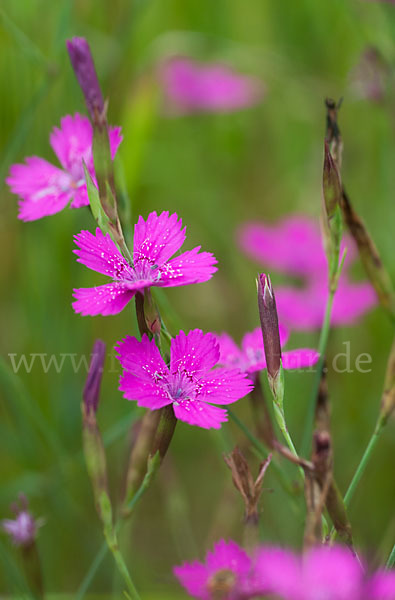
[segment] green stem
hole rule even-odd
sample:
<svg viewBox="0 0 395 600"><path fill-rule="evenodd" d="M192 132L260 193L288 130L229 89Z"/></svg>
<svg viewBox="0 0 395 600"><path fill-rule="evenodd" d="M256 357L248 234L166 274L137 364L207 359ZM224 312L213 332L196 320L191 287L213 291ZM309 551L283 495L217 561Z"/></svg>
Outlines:
<svg viewBox="0 0 395 600"><path fill-rule="evenodd" d="M308 403L304 429L300 451L300 455L305 457L309 455L311 443L316 403L322 372L324 366L326 350L329 335L331 315L335 291L330 291L327 302L326 307L324 320L321 331L318 350L320 356L315 374L311 395Z"/></svg>
<svg viewBox="0 0 395 600"><path fill-rule="evenodd" d="M96 573L103 561L109 549L106 541L104 541L98 552L93 560L89 569L79 587L75 596L75 600L82 600L89 588L94 578Z"/></svg>
<svg viewBox="0 0 395 600"><path fill-rule="evenodd" d="M387 562L386 565L386 569L390 569L394 566L395 562L395 544L394 547L393 547Z"/></svg>
<svg viewBox="0 0 395 600"><path fill-rule="evenodd" d="M141 600L136 588L135 587L125 563L122 555L119 549L117 542L111 537L106 537L108 546L112 553L117 566L120 573L124 581L128 591L132 600Z"/></svg>
<svg viewBox="0 0 395 600"><path fill-rule="evenodd" d="M377 422L373 433L370 439L363 455L344 497L344 504L346 508L348 507L354 494L356 489L369 461L373 451L378 441L385 424L385 420L380 416ZM336 531L332 530L331 535L331 542L336 538Z"/></svg>
<svg viewBox="0 0 395 600"><path fill-rule="evenodd" d="M299 458L286 424L284 411L281 405L274 401L273 405L277 423L290 450L295 457ZM304 481L305 476L302 466L297 466L303 480Z"/></svg>
<svg viewBox="0 0 395 600"><path fill-rule="evenodd" d="M77 592L76 600L81 600L84 596L94 578L95 575L106 555L109 549L112 549L106 539L93 560L89 569ZM142 483L137 491L127 506L129 516L144 493L148 488L157 469L157 461L152 460ZM122 517L117 522L114 528L114 532L118 533L126 519ZM139 597L137 591L136 594L131 597L137 600ZM132 585L134 589L133 581ZM130 575L129 578L131 580Z"/></svg>
<svg viewBox="0 0 395 600"><path fill-rule="evenodd" d="M381 418L379 418L376 425L375 429L371 437L364 453L350 484L344 497L344 502L347 508L354 494L356 488L366 468L367 464L376 445L378 441L383 428L384 424Z"/></svg>

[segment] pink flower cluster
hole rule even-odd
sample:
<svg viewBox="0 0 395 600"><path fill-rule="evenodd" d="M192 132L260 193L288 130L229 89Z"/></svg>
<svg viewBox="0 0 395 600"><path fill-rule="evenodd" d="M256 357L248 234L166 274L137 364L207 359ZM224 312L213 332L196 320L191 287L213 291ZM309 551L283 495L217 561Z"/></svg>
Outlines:
<svg viewBox="0 0 395 600"><path fill-rule="evenodd" d="M301 557L288 550L274 547L259 547L251 557L234 542L221 540L214 547L214 551L207 553L205 563L194 561L174 568L174 574L191 597L203 600L212 600L216 598L223 600L243 600L267 597L285 600L395 600L395 571L378 571L369 577L349 550L339 546L331 547L318 547Z"/></svg>
<svg viewBox="0 0 395 600"><path fill-rule="evenodd" d="M276 286L276 302L280 320L295 330L313 330L321 327L323 321L328 291L327 263L319 227L316 221L305 216L293 216L284 219L276 225L269 226L263 223L246 223L238 231L239 245L250 257L269 267L301 281L302 287L293 286ZM373 287L367 282L353 282L349 270L357 255L353 240L346 235L343 247L347 247L347 256L334 301L332 313L332 325L345 325L353 323L376 305L377 300Z"/></svg>

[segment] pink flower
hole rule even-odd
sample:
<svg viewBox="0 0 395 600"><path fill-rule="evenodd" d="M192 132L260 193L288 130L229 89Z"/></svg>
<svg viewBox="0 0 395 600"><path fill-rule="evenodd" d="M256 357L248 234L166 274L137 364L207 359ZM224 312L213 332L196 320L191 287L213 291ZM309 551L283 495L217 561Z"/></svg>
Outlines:
<svg viewBox="0 0 395 600"><path fill-rule="evenodd" d="M227 367L238 367L241 371L251 374L258 372L266 368L266 363L261 328L257 328L251 332L245 334L241 342L241 350L227 333L223 333L217 336L220 347L220 358L219 363ZM319 358L318 352L312 349L300 349L290 351L282 352L282 363L284 369L291 369L306 368L316 364ZM285 345L289 337L289 332L281 323L279 327L281 348Z"/></svg>
<svg viewBox="0 0 395 600"><path fill-rule="evenodd" d="M182 230L182 222L175 213L171 215L166 211L157 216L156 212L150 213L146 221L140 216L134 230L133 266L128 263L108 234L104 235L98 228L95 235L83 230L74 238L79 249L74 251L80 262L89 268L112 278L112 282L98 287L75 289L73 294L76 299L73 305L75 311L84 315L110 315L119 313L136 293L152 286L171 287L208 281L216 270L216 259L210 252L199 252L200 246L185 252L170 260L171 256L180 249L185 239L185 228Z"/></svg>
<svg viewBox="0 0 395 600"><path fill-rule="evenodd" d="M160 354L154 340L150 341L145 334L141 341L128 336L116 347L119 352L118 358L124 370L119 389L124 392L124 397L130 400L137 400L138 405L154 410L172 404L176 418L192 425L196 425L206 429L213 428L219 429L227 419L226 410L214 406L210 403L224 405L235 402L250 392L253 387L246 377L237 369L220 368L212 370L219 362L219 347L213 334L205 334L197 329L186 334L182 331L171 341L170 358L170 365L167 366Z"/></svg>
<svg viewBox="0 0 395 600"><path fill-rule="evenodd" d="M38 530L44 523L43 519L34 519L28 510L28 503L26 498L22 493L20 496L20 506L15 505L16 519L5 519L0 522L4 531L10 535L14 544L18 546L28 546L33 543L37 535Z"/></svg>
<svg viewBox="0 0 395 600"><path fill-rule="evenodd" d="M279 318L293 328L299 330L320 328L323 320L328 292L327 273L327 264L318 223L306 216L294 216L282 220L279 224L272 226L254 223L245 224L239 229L238 238L240 246L249 256L282 273L302 279L304 287L288 286L276 286L276 301ZM348 250L346 260L335 297L332 313L332 325L346 325L354 322L377 303L376 293L368 282L352 282L347 271L357 257L353 240L347 236L343 245Z"/></svg>
<svg viewBox="0 0 395 600"><path fill-rule="evenodd" d="M24 221L32 221L61 211L70 203L70 208L78 208L89 204L83 166L84 160L90 174L94 179L94 169L92 153L92 125L87 117L76 114L72 116L68 115L62 118L60 128L54 128L50 136L50 143L61 164L62 168L57 167L43 159L35 156L26 158L26 164L15 164L11 166L9 175L6 181L12 192L20 197L18 217ZM119 145L122 140L121 129L117 127L109 127L109 133L112 159L114 157Z"/></svg>
<svg viewBox="0 0 395 600"><path fill-rule="evenodd" d="M369 600L395 600L395 571L386 571L382 570L375 573L367 585L368 591L364 599L369 597Z"/></svg>
<svg viewBox="0 0 395 600"><path fill-rule="evenodd" d="M249 597L245 592L248 585L248 577L251 567L251 560L245 552L233 541L226 542L222 539L214 547L214 552L207 552L205 563L201 563L197 561L174 567L173 571L180 583L192 597L202 600L213 600L213 598L221 598L221 600L236 600Z"/></svg>
<svg viewBox="0 0 395 600"><path fill-rule="evenodd" d="M198 112L231 112L257 103L263 95L263 86L254 78L236 73L227 66L214 63L204 64L185 57L173 57L163 64L160 71L160 76L166 96L167 102L174 112L180 114Z"/></svg>
<svg viewBox="0 0 395 600"><path fill-rule="evenodd" d="M303 557L297 557L292 552L275 548L261 548L257 554L253 569L253 587L256 594L272 594L284 600L395 600L395 579L393 573L379 572L370 579L367 579L363 569L347 548L336 546L331 548L322 546L313 549Z"/></svg>

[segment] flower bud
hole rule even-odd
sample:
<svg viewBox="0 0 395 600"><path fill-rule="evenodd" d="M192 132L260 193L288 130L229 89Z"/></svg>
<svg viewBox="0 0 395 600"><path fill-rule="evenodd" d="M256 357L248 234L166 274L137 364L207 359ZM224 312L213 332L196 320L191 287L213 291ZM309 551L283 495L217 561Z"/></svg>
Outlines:
<svg viewBox="0 0 395 600"><path fill-rule="evenodd" d="M106 345L102 340L98 339L94 343L89 370L83 393L84 406L86 413L90 413L92 411L96 413L98 406L101 382L105 357Z"/></svg>
<svg viewBox="0 0 395 600"><path fill-rule="evenodd" d="M105 355L105 344L100 340L96 340L94 346L89 370L83 394L82 415L83 420L82 427L84 455L88 472L92 485L97 509L100 516L103 519L102 509L101 508L103 496L108 494L106 459L105 451L101 434L96 421L96 411L98 406L102 374Z"/></svg>
<svg viewBox="0 0 395 600"><path fill-rule="evenodd" d="M327 219L330 223L331 219L335 216L337 207L340 207L342 196L342 186L337 165L330 152L328 142L325 140L324 153L323 182L324 208Z"/></svg>
<svg viewBox="0 0 395 600"><path fill-rule="evenodd" d="M339 264L339 257L343 226L342 225L341 203L342 201L342 186L339 172L337 164L330 152L329 145L325 140L325 153L323 171L323 203L322 218L324 242L324 246L329 267L330 284L332 289L336 290L337 279Z"/></svg>
<svg viewBox="0 0 395 600"><path fill-rule="evenodd" d="M92 120L95 121L99 115L103 113L104 109L104 105L103 98L96 72L92 56L88 42L85 38L75 37L66 41L67 48L72 66L79 84L84 95L86 104Z"/></svg>
<svg viewBox="0 0 395 600"><path fill-rule="evenodd" d="M258 305L264 346L269 382L274 382L279 374L281 365L281 349L278 320L275 298L270 278L264 274L260 274L257 279L258 301Z"/></svg>

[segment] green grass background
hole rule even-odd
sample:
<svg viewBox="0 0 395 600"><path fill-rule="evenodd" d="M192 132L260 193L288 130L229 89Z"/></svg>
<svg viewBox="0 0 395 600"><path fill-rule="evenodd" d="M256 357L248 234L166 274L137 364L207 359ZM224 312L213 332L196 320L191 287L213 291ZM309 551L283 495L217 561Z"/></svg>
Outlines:
<svg viewBox="0 0 395 600"><path fill-rule="evenodd" d="M85 109L65 51L65 38L84 35L90 42L105 95L110 98L109 121L123 126L124 140L118 152L132 206L133 220L153 210L177 211L187 226L187 249L199 244L217 256L220 270L209 283L166 291L163 311L173 329L227 330L237 338L258 324L254 279L259 267L239 252L234 238L237 225L247 219L274 221L289 213L301 212L318 217L320 210L325 96L344 97L340 120L345 145L343 177L356 208L366 221L394 280L395 272L393 235L395 226L394 123L395 6L359 0L247 0L82 0L2 0L0 12L0 114L1 182L0 239L2 307L0 321L2 362L0 372L0 517L9 516L9 504L21 490L28 495L34 513L47 519L38 540L48 592L75 593L103 541L81 453L80 402L85 373L74 373L68 361L59 374L52 368L46 375L37 361L31 372L12 373L9 353L89 353L95 337L106 340L109 352L117 340L136 331L132 304L116 317L80 318L70 305L72 288L100 284L101 277L77 264L72 255L72 236L82 228L93 228L88 210L68 211L27 225L17 220L16 200L3 183L11 163L33 154L55 161L48 141L50 130L65 115ZM137 516L121 536L129 567L144 598L183 597L171 573L172 565L203 555L210 543L222 536L242 540L242 507L220 453L244 438L229 424L221 435L179 423L165 467L139 507ZM377 413L392 333L387 317L377 308L356 325L331 332L328 356L338 353L349 340L353 359L361 352L369 352L373 360L371 373L329 374L336 476L344 492L372 430ZM171 51L202 59L225 61L241 71L260 77L266 87L266 96L258 106L231 114L163 117L154 76L157 61ZM385 560L395 540L394 423L387 428L356 494L350 512L356 543L376 564ZM128 423L140 413L117 392L117 371L108 366L104 379L98 420L108 439L108 456L113 499L118 499L127 458ZM262 497L261 540L301 547L304 520L291 512L288 500L269 471L266 484L275 491ZM368 45L377 48L389 66L386 97L380 103L358 97L350 74ZM286 410L293 437L299 444L312 375L292 373L286 375ZM0 594L18 589L16 554L4 535L0 539ZM109 596L121 589L108 556L91 585L91 591ZM292 335L290 346L317 345L318 333ZM245 400L236 405L236 413L250 424L249 406ZM286 465L289 475L298 478L294 467ZM355 265L355 276L362 276L361 266Z"/></svg>

